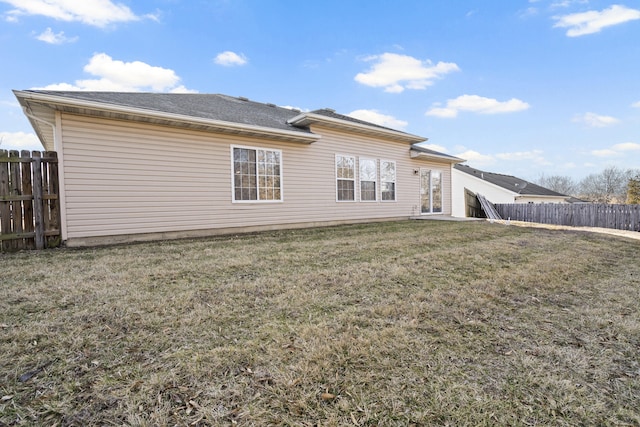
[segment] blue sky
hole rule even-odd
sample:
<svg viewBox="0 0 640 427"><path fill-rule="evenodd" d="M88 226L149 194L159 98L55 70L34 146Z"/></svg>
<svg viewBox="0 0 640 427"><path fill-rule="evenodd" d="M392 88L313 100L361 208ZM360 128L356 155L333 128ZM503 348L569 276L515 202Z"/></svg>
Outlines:
<svg viewBox="0 0 640 427"><path fill-rule="evenodd" d="M541 175L567 175L578 179L612 165L640 169L640 1L556 0L429 0L366 1L326 0L319 2L292 0L0 0L0 147L7 149L40 149L37 139L10 90L16 89L100 90L219 93L308 110L329 107L339 112L429 138L428 147L467 159L469 166L534 180Z"/></svg>

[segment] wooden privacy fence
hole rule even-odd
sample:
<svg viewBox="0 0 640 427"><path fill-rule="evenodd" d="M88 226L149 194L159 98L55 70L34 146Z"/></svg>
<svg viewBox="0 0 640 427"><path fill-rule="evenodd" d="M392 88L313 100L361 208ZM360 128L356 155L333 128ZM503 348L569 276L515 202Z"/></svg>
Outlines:
<svg viewBox="0 0 640 427"><path fill-rule="evenodd" d="M624 230L640 231L640 205L607 204L578 203L574 204L543 204L495 204L497 211L503 219L559 225L608 228Z"/></svg>
<svg viewBox="0 0 640 427"><path fill-rule="evenodd" d="M15 251L23 249L40 249L57 246L61 243L60 226L60 217L58 171L58 161L56 152L51 152L0 150L0 251Z"/></svg>

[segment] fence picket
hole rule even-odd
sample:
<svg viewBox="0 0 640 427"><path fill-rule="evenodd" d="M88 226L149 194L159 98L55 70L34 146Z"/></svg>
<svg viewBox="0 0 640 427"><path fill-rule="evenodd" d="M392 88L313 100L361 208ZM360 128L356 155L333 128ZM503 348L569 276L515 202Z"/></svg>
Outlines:
<svg viewBox="0 0 640 427"><path fill-rule="evenodd" d="M0 235L11 234L11 211L10 202L8 198L10 193L9 182L9 153L5 150L0 150ZM11 242L3 240L0 243L0 250L5 251L11 249Z"/></svg>
<svg viewBox="0 0 640 427"><path fill-rule="evenodd" d="M9 185L10 183L9 194L14 199L10 201L11 219L11 226L14 233L22 234L23 230L22 211L22 200L16 200L15 196L21 196L21 188L20 163L16 161L9 163ZM22 249L24 245L23 239L16 239L11 242L11 250L17 250ZM9 157L16 160L20 157L18 150L11 150L9 153Z"/></svg>
<svg viewBox="0 0 640 427"><path fill-rule="evenodd" d="M31 198L30 198L23 201L23 215L24 233L29 234L34 232L34 221L33 202ZM22 172L22 195L29 195L33 194L32 185L32 171L31 162L21 162ZM31 239L24 239L24 249L35 249L35 242ZM24 149L21 153L21 157L26 158L30 158L30 152Z"/></svg>

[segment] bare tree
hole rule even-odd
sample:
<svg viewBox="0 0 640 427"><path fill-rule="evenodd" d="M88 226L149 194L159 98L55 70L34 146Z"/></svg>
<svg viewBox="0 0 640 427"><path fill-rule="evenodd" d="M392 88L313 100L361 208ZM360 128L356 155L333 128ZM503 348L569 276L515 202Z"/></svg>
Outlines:
<svg viewBox="0 0 640 427"><path fill-rule="evenodd" d="M624 203L626 200L628 183L630 179L636 171L630 169L626 171L615 166L609 166L600 173L596 174L591 174L584 178L580 183L580 197L591 202L602 203Z"/></svg>
<svg viewBox="0 0 640 427"><path fill-rule="evenodd" d="M555 175L547 176L543 174L536 180L536 184L559 193L561 194L575 196L578 192L578 185L576 181L572 178L568 176Z"/></svg>
<svg viewBox="0 0 640 427"><path fill-rule="evenodd" d="M628 183L627 190L627 197L626 204L640 204L640 171L634 177L630 178Z"/></svg>

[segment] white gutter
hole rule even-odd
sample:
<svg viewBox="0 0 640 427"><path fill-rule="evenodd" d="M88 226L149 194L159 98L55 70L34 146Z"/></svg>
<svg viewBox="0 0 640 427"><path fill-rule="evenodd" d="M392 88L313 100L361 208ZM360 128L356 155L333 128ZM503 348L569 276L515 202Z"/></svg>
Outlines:
<svg viewBox="0 0 640 427"><path fill-rule="evenodd" d="M423 157L431 159L444 160L449 162L453 164L461 163L467 160L461 159L453 156L434 154L436 153L425 153L417 150L411 149L410 156L412 158L416 158Z"/></svg>
<svg viewBox="0 0 640 427"><path fill-rule="evenodd" d="M22 106L22 109L25 116L34 122L44 123L52 128L52 134L55 134L55 130L56 128L54 124L48 121L38 117L28 112L27 106ZM42 146L46 149L43 142L45 138L41 135L39 131L38 126L35 126L35 123L31 123L34 129L38 135L38 138Z"/></svg>
<svg viewBox="0 0 640 427"><path fill-rule="evenodd" d="M315 134L310 134L294 131L281 130L259 126L242 124L211 119L200 118L171 113L158 112L146 109L134 107L125 107L112 104L76 99L72 99L61 96L52 95L21 91L14 91L15 97L40 102L46 102L62 106L76 107L128 114L149 118L170 120L180 122L204 125L226 130L237 132L254 132L265 136L282 137L286 137L294 139L298 139L302 142L311 143L319 140L322 136Z"/></svg>

